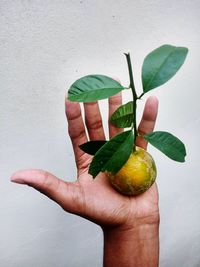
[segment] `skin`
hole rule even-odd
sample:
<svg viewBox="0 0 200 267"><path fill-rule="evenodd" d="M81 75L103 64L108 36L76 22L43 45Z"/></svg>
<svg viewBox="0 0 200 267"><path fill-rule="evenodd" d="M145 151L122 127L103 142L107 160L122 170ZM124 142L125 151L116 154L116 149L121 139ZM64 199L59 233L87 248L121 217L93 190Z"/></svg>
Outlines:
<svg viewBox="0 0 200 267"><path fill-rule="evenodd" d="M118 266L129 267L154 267L158 266L159 250L159 233L158 235L159 223L158 192L155 182L147 192L135 197L129 197L122 195L111 187L105 175L101 172L94 180L88 173L88 168L91 161L92 157L80 150L78 146L87 141L86 130L90 140L101 140L105 139L101 116L98 103L84 103L85 118L83 118L79 104L67 100L65 104L66 108L66 115L68 123L68 131L72 144L77 167L77 180L74 182L67 182L46 171L36 169L22 170L15 173L11 176L11 181L17 183L31 186L56 202L66 211L75 214L79 215L101 226L104 237L104 267ZM154 97L149 97L146 102L142 118L138 128L139 133L147 133L152 131L154 127L158 108L158 100ZM114 112L121 103L121 94L117 94L109 99L108 103L109 109L109 113L108 118ZM109 134L111 138L122 130L109 124ZM137 138L137 145L146 149L147 143L141 138Z"/></svg>

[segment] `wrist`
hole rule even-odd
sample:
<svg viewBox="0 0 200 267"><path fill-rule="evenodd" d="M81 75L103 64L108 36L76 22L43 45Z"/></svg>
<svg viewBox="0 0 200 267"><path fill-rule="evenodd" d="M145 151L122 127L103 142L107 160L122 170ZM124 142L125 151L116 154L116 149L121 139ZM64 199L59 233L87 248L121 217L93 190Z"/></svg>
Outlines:
<svg viewBox="0 0 200 267"><path fill-rule="evenodd" d="M159 232L159 220L150 223L146 222L138 224L133 224L132 227L130 225L126 226L125 225L113 227L110 227L102 228L105 242L109 242L115 244L117 243L115 242L122 242L131 243L135 242L140 245L143 241L152 240L156 238L158 238Z"/></svg>
<svg viewBox="0 0 200 267"><path fill-rule="evenodd" d="M102 225L101 227L103 231L104 234L115 234L126 235L126 233L133 232L137 232L142 237L141 235L142 233L146 233L147 232L142 230L149 228L153 229L158 228L160 223L160 219L159 210L156 210L155 212L148 216L144 217L135 217L135 215L132 219L131 216L127 218L127 220L121 224L113 225Z"/></svg>
<svg viewBox="0 0 200 267"><path fill-rule="evenodd" d="M155 219L146 219L135 222L131 225L125 225L119 226L112 228L103 228L104 238L104 267L117 266L129 267L133 266L138 267L140 266L145 267L154 267L158 266L159 250L159 216Z"/></svg>

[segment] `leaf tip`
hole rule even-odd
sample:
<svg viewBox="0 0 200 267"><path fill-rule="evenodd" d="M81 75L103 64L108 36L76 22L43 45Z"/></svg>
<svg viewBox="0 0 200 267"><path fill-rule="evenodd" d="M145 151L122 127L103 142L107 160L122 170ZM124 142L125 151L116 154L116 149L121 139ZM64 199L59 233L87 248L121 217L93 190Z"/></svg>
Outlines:
<svg viewBox="0 0 200 267"><path fill-rule="evenodd" d="M92 177L94 180L98 174L99 173L95 173L92 169L91 171L91 168L89 168L88 172Z"/></svg>

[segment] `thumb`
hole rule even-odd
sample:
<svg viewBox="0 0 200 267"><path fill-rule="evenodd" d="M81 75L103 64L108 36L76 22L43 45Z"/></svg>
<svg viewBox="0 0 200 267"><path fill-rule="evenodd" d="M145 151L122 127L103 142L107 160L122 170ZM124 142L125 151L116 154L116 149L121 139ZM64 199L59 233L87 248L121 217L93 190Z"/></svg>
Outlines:
<svg viewBox="0 0 200 267"><path fill-rule="evenodd" d="M15 173L11 176L11 181L15 183L28 185L34 188L48 197L59 204L63 209L69 212L81 215L82 214L84 205L83 200L83 195L80 184L77 182L71 183L73 182L66 182L58 178L52 174L48 172L42 170L32 169L27 170L22 170Z"/></svg>

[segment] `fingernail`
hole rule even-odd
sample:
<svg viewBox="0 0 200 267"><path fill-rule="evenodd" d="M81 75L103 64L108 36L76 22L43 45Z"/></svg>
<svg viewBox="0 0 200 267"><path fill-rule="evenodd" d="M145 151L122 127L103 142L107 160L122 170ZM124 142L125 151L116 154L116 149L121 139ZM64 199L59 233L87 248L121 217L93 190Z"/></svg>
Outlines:
<svg viewBox="0 0 200 267"><path fill-rule="evenodd" d="M10 179L11 181L12 182L20 184L25 184L25 181L20 177L15 174L13 174Z"/></svg>

